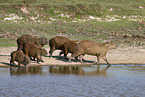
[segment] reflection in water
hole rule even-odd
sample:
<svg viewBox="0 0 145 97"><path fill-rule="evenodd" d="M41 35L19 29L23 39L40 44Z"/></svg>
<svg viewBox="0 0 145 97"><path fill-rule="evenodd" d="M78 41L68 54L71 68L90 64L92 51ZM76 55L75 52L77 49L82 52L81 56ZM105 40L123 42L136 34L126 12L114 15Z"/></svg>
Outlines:
<svg viewBox="0 0 145 97"><path fill-rule="evenodd" d="M84 72L83 67L81 66L49 66L49 73L65 74L71 74L80 75L84 76L82 75L106 75L106 73L107 69L111 66L108 66L102 70L101 71L99 66L97 69L98 70L88 72ZM21 68L14 67L10 67L10 75L16 75L31 74L42 74L42 68L44 67L40 66L34 66L36 67Z"/></svg>
<svg viewBox="0 0 145 97"><path fill-rule="evenodd" d="M107 69L111 66L109 64L107 67L102 70L101 70L99 66L96 71L86 72L85 73L82 67L83 66L57 66L59 67L53 66L49 66L49 73L53 73L64 74L69 74L82 75L106 75L106 73Z"/></svg>
<svg viewBox="0 0 145 97"><path fill-rule="evenodd" d="M80 75L84 75L84 71L81 66L61 66L57 67L53 66L49 66L49 73L53 73L64 74L73 74Z"/></svg>
<svg viewBox="0 0 145 97"><path fill-rule="evenodd" d="M14 67L10 67L10 74L13 75L17 75L30 74L42 74L42 67L40 66L35 66L35 67L21 68Z"/></svg>

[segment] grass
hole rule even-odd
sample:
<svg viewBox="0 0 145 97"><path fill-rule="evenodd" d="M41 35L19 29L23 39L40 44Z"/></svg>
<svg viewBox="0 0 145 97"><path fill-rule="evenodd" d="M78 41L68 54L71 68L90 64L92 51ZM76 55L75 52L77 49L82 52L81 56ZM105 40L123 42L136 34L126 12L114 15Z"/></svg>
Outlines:
<svg viewBox="0 0 145 97"><path fill-rule="evenodd" d="M16 39L24 34L30 34L37 37L45 36L48 40L53 37L57 35L62 35L68 38L79 40L91 40L99 42L112 41L118 44L122 44L132 46L145 46L145 26L144 19L145 13L144 6L145 2L144 0L140 0L140 2L137 0L81 0L28 0L0 0L0 11L1 9L0 16L0 46L16 46ZM94 19L90 19L89 16L98 17L102 19L101 21ZM7 18L16 18L16 16L23 19L4 20ZM111 20L112 18L116 19L120 19L119 21L115 21L109 22L105 19ZM134 21L128 19L133 19L137 21Z"/></svg>
<svg viewBox="0 0 145 97"><path fill-rule="evenodd" d="M0 38L0 47L3 47L1 46L6 47L17 46L16 41L14 40L6 39L2 38L1 40Z"/></svg>

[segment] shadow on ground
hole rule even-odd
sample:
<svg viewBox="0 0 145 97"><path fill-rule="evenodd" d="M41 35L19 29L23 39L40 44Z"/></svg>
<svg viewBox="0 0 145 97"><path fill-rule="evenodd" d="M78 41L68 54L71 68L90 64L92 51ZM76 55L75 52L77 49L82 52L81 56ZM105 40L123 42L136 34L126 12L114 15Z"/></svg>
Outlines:
<svg viewBox="0 0 145 97"><path fill-rule="evenodd" d="M69 58L65 59L67 58L63 57L62 55L60 59L59 56L53 56L51 57L56 59L54 60L57 60L65 62L69 62ZM94 61L86 60L82 61L85 63L93 63L94 65ZM79 60L73 59L72 58L71 62L81 62ZM50 58L49 56L45 56L45 57L49 57Z"/></svg>

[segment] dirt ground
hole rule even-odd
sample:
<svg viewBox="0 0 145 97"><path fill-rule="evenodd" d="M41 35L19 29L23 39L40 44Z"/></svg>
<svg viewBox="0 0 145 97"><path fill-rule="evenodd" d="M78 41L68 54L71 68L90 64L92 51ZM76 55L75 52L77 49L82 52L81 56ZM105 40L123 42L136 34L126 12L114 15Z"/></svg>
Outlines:
<svg viewBox="0 0 145 97"><path fill-rule="evenodd" d="M107 54L107 58L111 65L112 64L134 64L136 65L145 64L145 49L139 48L116 48L118 49L113 49L108 52ZM49 58L49 54L47 56L43 57L42 57L44 61L44 63L37 64L35 61L30 61L30 64L27 66L43 65L90 65L92 64L93 66L95 59L96 61L96 57L95 56L87 55L84 56L85 62L83 63L80 62L75 60L74 58L70 64L68 61L69 60L64 59L63 54L61 59L58 58L58 56L60 51L58 50L57 50L53 52L53 57L51 58ZM10 53L18 48L14 47L0 47L0 66L3 67L9 67L10 65L9 63L11 58L10 57ZM102 64L106 64L104 60L103 62L102 58L100 61ZM46 48L45 49L49 52L49 47L48 47ZM72 54L69 54L68 57L69 59L69 56ZM16 62L15 62L16 64L18 63Z"/></svg>

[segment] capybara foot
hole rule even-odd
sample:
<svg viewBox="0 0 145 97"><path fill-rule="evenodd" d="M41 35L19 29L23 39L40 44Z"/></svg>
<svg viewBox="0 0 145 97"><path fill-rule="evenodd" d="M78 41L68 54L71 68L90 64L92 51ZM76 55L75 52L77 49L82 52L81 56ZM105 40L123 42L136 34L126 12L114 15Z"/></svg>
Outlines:
<svg viewBox="0 0 145 97"><path fill-rule="evenodd" d="M41 62L44 62L42 59Z"/></svg>
<svg viewBox="0 0 145 97"><path fill-rule="evenodd" d="M39 62L41 62L37 60L37 63L40 64Z"/></svg>

